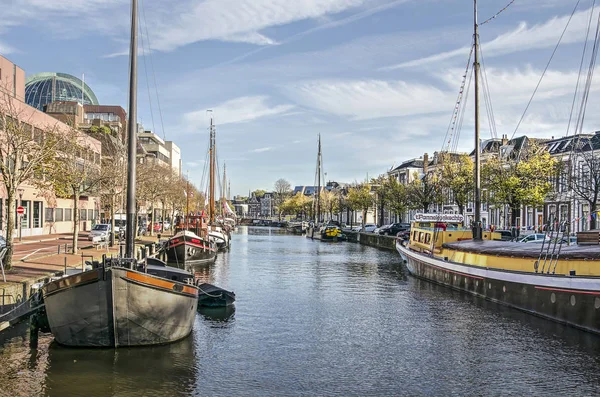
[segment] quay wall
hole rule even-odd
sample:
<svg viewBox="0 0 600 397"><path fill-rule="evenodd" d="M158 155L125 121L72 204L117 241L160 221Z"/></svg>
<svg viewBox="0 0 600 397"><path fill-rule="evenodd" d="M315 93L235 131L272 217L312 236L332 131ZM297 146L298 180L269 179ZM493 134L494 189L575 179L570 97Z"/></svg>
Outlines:
<svg viewBox="0 0 600 397"><path fill-rule="evenodd" d="M395 250L395 242L396 238L394 236L390 236L380 235L372 233L363 233L351 231L343 231L348 237L348 241L379 248L384 249L391 250Z"/></svg>

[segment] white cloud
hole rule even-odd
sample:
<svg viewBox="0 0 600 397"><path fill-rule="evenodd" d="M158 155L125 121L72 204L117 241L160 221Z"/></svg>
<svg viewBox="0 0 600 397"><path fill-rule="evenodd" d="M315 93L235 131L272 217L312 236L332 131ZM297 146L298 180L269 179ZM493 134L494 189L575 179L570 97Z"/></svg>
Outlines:
<svg viewBox="0 0 600 397"><path fill-rule="evenodd" d="M227 36L221 38L223 41L240 42L259 45L275 45L279 44L278 42L257 32L249 32L247 33L235 34Z"/></svg>
<svg viewBox="0 0 600 397"><path fill-rule="evenodd" d="M482 48L486 56L491 57L529 50L555 47L566 25L570 15L555 17L541 24L537 24L530 27L525 22L521 22L518 27L491 40L482 44ZM458 57L464 57L469 53L470 47L463 47L458 49L443 52L429 56L381 68L388 71L397 69L422 66ZM590 13L589 9L574 14L561 41L562 45L584 41Z"/></svg>
<svg viewBox="0 0 600 397"><path fill-rule="evenodd" d="M282 114L295 107L289 104L270 106L267 103L268 96L246 96L230 100L211 108L215 123L219 125L244 122L253 120L264 117ZM207 125L210 117L207 113L207 109L190 112L184 114L185 121L194 125Z"/></svg>
<svg viewBox="0 0 600 397"><path fill-rule="evenodd" d="M8 55L9 54L16 52L16 50L12 47L2 42L0 42L0 54Z"/></svg>
<svg viewBox="0 0 600 397"><path fill-rule="evenodd" d="M248 152L259 153L269 151L270 151L274 148L270 147L262 147L264 148L259 148L251 150Z"/></svg>
<svg viewBox="0 0 600 397"><path fill-rule="evenodd" d="M305 106L319 109L326 112L340 116L348 116L356 120L366 119L424 114L446 110L453 99L449 94L431 85L398 81L364 80L319 80L299 83L288 87L287 92L296 100Z"/></svg>
<svg viewBox="0 0 600 397"><path fill-rule="evenodd" d="M306 0L302 1L294 0L207 0L195 4L188 2L180 6L176 14L164 19L167 23L162 23L160 28L156 30L157 37L152 41L152 47L159 50L167 51L196 42L210 39L239 41L240 37L254 44L274 44L275 42L259 33L264 28L283 25L302 20L319 18L327 15L341 12L362 5L366 0Z"/></svg>

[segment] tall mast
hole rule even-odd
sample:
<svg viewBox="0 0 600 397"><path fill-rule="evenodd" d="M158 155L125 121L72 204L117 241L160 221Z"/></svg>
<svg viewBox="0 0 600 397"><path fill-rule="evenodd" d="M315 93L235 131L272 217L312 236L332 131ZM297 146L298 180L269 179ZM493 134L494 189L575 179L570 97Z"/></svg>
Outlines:
<svg viewBox="0 0 600 397"><path fill-rule="evenodd" d="M222 200L221 211L223 215L224 218L225 216L225 204L227 200L226 195L227 187L226 182L227 184L226 173L226 165L224 162L224 171L223 178L222 195L221 193Z"/></svg>
<svg viewBox="0 0 600 397"><path fill-rule="evenodd" d="M315 224L318 224L320 220L320 198L321 178L320 180L321 172L321 146L320 133L318 136L318 151L317 164L318 184L317 188L316 215L316 220Z"/></svg>
<svg viewBox="0 0 600 397"><path fill-rule="evenodd" d="M474 70L475 76L474 80L475 98L475 115L474 119L475 125L475 168L474 172L475 180L475 190L474 194L475 198L475 206L473 230L473 238L476 240L481 240L482 236L481 219L481 184L480 173L481 169L480 160L480 147L479 124L479 69L480 65L478 60L479 42L477 15L477 0L474 0Z"/></svg>
<svg viewBox="0 0 600 397"><path fill-rule="evenodd" d="M125 254L126 258L134 258L134 250L135 228L137 218L136 213L136 201L135 197L136 189L136 164L137 142L137 40L137 0L132 0L131 23L130 59L129 88L129 109L128 132L128 173L127 196L126 213L127 211L126 230L126 241Z"/></svg>
<svg viewBox="0 0 600 397"><path fill-rule="evenodd" d="M209 188L209 204L210 224L214 226L215 216L215 182L214 177L215 169L215 130L212 116L211 114L210 125L210 168L209 181L210 179Z"/></svg>
<svg viewBox="0 0 600 397"><path fill-rule="evenodd" d="M185 222L185 226L186 230L188 226L189 210L189 198L190 194L189 183L189 174L190 173L186 172L186 205Z"/></svg>

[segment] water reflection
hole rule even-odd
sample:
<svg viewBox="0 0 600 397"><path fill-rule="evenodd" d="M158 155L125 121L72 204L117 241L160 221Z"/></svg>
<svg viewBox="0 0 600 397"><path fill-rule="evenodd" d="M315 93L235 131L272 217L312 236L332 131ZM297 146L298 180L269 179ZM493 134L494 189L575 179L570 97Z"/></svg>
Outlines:
<svg viewBox="0 0 600 397"><path fill-rule="evenodd" d="M72 350L51 344L52 336L42 335L38 351L31 352L27 346L27 335L15 334L0 347L0 396L40 395L75 396L206 396L408 395L413 396L481 395L597 395L600 387L600 338L408 276L397 254L351 243L324 243L262 227L238 228L229 251L220 253L216 263L199 271L201 280L236 292L236 304L226 308L200 308L192 336L179 344L158 347L121 350Z"/></svg>
<svg viewBox="0 0 600 397"><path fill-rule="evenodd" d="M198 307L198 312L207 320L215 322L232 322L234 319L235 309L235 305L230 305L223 307Z"/></svg>
<svg viewBox="0 0 600 397"><path fill-rule="evenodd" d="M167 396L188 395L196 382L194 367L195 358L194 351L194 338L190 336L181 341L168 345L143 348L117 349L80 349L66 348L52 342L48 350L45 391L47 396L116 396L120 395Z"/></svg>

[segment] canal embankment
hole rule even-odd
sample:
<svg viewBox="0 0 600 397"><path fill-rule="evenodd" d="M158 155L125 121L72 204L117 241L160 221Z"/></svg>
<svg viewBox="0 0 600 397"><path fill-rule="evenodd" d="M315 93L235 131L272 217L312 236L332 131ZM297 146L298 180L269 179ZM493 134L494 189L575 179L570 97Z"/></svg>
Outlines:
<svg viewBox="0 0 600 397"><path fill-rule="evenodd" d="M351 231L344 231L348 238L348 241L357 243L373 247L389 250L395 250L395 244L396 238L393 236L389 236L381 235L373 233L366 233Z"/></svg>

